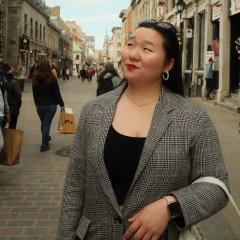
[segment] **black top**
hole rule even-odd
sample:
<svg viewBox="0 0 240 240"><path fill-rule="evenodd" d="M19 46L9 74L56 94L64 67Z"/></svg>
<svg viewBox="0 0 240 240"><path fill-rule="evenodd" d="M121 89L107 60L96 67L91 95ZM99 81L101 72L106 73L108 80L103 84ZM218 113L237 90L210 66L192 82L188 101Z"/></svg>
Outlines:
<svg viewBox="0 0 240 240"><path fill-rule="evenodd" d="M33 85L33 93L34 101L36 105L58 105L59 103L60 107L64 107L64 103L60 93L59 86L57 80L54 80L51 84L47 85L42 83L36 84L38 85Z"/></svg>
<svg viewBox="0 0 240 240"><path fill-rule="evenodd" d="M141 155L144 144L146 138L131 137L123 135L119 133L111 126L109 130L107 138L105 143L104 154L104 160L107 171L115 194L119 205L123 205L124 200L133 180Z"/></svg>

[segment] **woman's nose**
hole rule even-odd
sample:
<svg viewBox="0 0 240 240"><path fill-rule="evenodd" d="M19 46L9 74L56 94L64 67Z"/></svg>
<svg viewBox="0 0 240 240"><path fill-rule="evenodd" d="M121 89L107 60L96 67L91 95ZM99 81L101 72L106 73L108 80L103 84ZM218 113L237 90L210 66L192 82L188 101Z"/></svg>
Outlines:
<svg viewBox="0 0 240 240"><path fill-rule="evenodd" d="M131 50L129 54L129 59L133 61L136 61L140 59L140 53L138 48L135 48Z"/></svg>

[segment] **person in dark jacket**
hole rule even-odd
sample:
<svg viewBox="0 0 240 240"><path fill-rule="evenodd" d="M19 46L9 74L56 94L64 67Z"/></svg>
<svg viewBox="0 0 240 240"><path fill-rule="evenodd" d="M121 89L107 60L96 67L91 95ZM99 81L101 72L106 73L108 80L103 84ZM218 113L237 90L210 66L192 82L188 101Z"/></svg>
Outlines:
<svg viewBox="0 0 240 240"><path fill-rule="evenodd" d="M111 91L118 86L121 81L119 75L111 62L106 62L105 64L105 68L99 75L97 79L98 84L97 91L97 96L101 95L110 91Z"/></svg>
<svg viewBox="0 0 240 240"><path fill-rule="evenodd" d="M6 88L7 84L7 80L6 76L7 72L10 68L10 66L3 61L3 58L0 54L0 127L3 128L7 122L8 123L9 123L11 119L10 115L10 111L8 103L7 90Z"/></svg>
<svg viewBox="0 0 240 240"><path fill-rule="evenodd" d="M84 68L83 67L80 71L81 82L84 82L86 77L86 69Z"/></svg>
<svg viewBox="0 0 240 240"><path fill-rule="evenodd" d="M22 102L22 95L21 88L18 81L15 79L11 71L6 75L7 81L6 89L7 91L7 98L10 111L10 117L9 128L12 129L16 129L18 117L19 115L20 109Z"/></svg>
<svg viewBox="0 0 240 240"><path fill-rule="evenodd" d="M49 150L49 142L51 139L50 135L49 135L51 123L57 109L58 104L63 110L64 106L64 103L62 98L57 80L53 75L51 71L50 65L48 61L45 61L40 64L38 68L36 73L33 78L33 93L34 101L36 106L37 112L41 121L42 143L40 150L42 152Z"/></svg>

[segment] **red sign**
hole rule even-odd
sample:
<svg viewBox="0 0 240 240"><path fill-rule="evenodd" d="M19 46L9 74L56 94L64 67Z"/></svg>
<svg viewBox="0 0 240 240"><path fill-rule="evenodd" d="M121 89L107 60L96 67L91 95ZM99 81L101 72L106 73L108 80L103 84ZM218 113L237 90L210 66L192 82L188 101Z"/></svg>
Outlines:
<svg viewBox="0 0 240 240"><path fill-rule="evenodd" d="M215 56L219 56L219 40L217 39L215 40L213 40L212 43L212 48L214 52Z"/></svg>

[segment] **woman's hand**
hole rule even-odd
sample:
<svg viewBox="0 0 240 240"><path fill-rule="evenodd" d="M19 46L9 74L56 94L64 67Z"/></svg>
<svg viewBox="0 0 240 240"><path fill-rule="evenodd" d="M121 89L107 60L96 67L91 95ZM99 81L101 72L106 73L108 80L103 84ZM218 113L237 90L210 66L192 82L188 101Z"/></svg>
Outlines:
<svg viewBox="0 0 240 240"><path fill-rule="evenodd" d="M6 116L6 123L10 123L11 121L11 117L10 112L7 112L5 118Z"/></svg>
<svg viewBox="0 0 240 240"><path fill-rule="evenodd" d="M166 228L170 219L167 202L164 198L154 202L146 206L143 210L139 211L136 215L129 219L128 220L131 224L127 231L125 233L123 237L123 240L128 240L132 239L137 240L158 240Z"/></svg>

